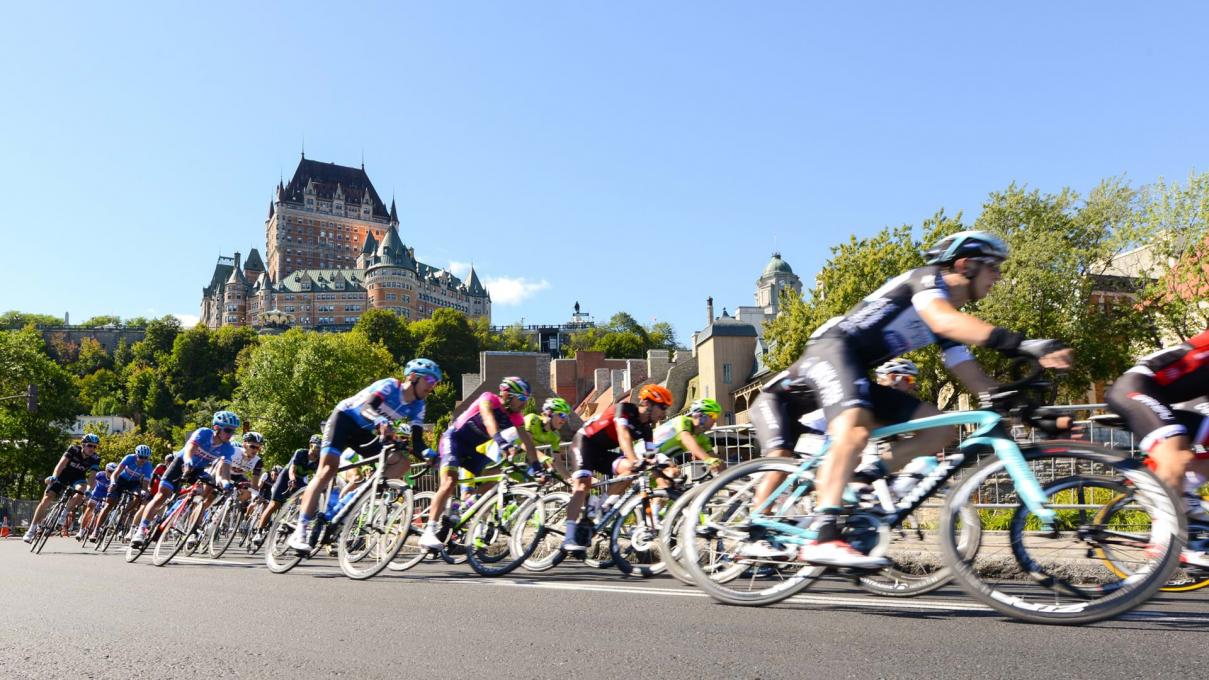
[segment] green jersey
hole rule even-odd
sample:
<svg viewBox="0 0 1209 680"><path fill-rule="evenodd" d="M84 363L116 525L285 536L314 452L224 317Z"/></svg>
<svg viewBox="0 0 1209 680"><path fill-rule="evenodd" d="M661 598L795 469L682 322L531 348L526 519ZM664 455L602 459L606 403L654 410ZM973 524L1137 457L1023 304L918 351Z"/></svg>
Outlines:
<svg viewBox="0 0 1209 680"><path fill-rule="evenodd" d="M536 446L549 446L552 454L558 452L561 444L561 438L557 430L545 430L541 416L537 414L528 414L524 418L525 429L529 432Z"/></svg>
<svg viewBox="0 0 1209 680"><path fill-rule="evenodd" d="M682 415L671 419L654 428L652 445L656 452L671 456L685 450L680 439L680 433L688 432L707 453L713 451L712 443L707 433L693 434L693 425L691 417L687 415Z"/></svg>

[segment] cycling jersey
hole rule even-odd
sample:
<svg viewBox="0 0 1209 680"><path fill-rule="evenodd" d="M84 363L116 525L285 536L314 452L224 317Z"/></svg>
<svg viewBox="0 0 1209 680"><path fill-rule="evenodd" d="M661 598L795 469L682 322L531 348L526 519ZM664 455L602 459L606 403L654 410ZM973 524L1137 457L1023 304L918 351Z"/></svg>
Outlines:
<svg viewBox="0 0 1209 680"><path fill-rule="evenodd" d="M477 439L474 445L491 438L487 433L480 409L480 404L487 403L493 414L498 428L502 430L509 426L524 427L525 423L523 414L518 412L511 412L504 408L503 403L499 396L493 393L488 392L483 394L451 424L449 431L459 438Z"/></svg>
<svg viewBox="0 0 1209 680"><path fill-rule="evenodd" d="M89 497L91 500L100 501L105 498L108 492L110 481L105 472L101 471L96 474L94 478L94 485Z"/></svg>
<svg viewBox="0 0 1209 680"><path fill-rule="evenodd" d="M209 427L203 427L194 431L181 451L177 452L175 459L183 459L187 466L195 468L204 467L220 459L230 461L235 453L235 446L230 442L221 443L217 441L215 430Z"/></svg>
<svg viewBox="0 0 1209 680"><path fill-rule="evenodd" d="M392 420L407 420L414 425L423 424L425 412L425 402L419 399L409 402L404 401L404 389L401 382L395 378L385 378L370 385L355 395L340 402L336 410L348 414L364 429L372 428L376 420L374 413Z"/></svg>
<svg viewBox="0 0 1209 680"><path fill-rule="evenodd" d="M231 472L231 476L240 480L245 479L249 476L256 477L263 469L263 461L259 455L250 455L246 448L235 446L235 453L230 460Z"/></svg>
<svg viewBox="0 0 1209 680"><path fill-rule="evenodd" d="M129 480L141 482L145 479L149 479L153 472L152 465L150 460L141 460L134 454L128 454L122 460L119 465L122 469L118 477L119 480Z"/></svg>
<svg viewBox="0 0 1209 680"><path fill-rule="evenodd" d="M63 483L70 484L84 478L91 471L100 470L101 460L98 454L86 455L81 447L77 445L71 445L64 454L67 460L66 464L58 476Z"/></svg>
<svg viewBox="0 0 1209 680"><path fill-rule="evenodd" d="M581 430L590 444L605 449L616 447L619 443L618 434L619 429L624 428L629 431L632 441L642 440L649 441L653 440L651 424L642 422L638 407L634 403L623 402L616 405L604 414L585 423Z"/></svg>
<svg viewBox="0 0 1209 680"><path fill-rule="evenodd" d="M680 434L687 431L707 453L713 450L712 442L707 433L694 434L692 418L688 415L681 415L657 426L653 431L652 444L656 452L669 456L685 450L681 441Z"/></svg>
<svg viewBox="0 0 1209 680"><path fill-rule="evenodd" d="M812 334L811 338L832 337L844 338L853 349L856 358L866 368L870 368L902 354L937 343L944 353L946 365L951 366L973 359L967 347L952 340L937 336L921 318L919 311L937 299L949 300L949 289L943 278L941 266L932 265L911 270L892 279L873 292L844 315L828 321Z"/></svg>
<svg viewBox="0 0 1209 680"><path fill-rule="evenodd" d="M158 490L159 482L169 465L162 463L156 466L152 474L152 482L150 488L150 493L154 495Z"/></svg>
<svg viewBox="0 0 1209 680"><path fill-rule="evenodd" d="M546 430L541 416L537 414L529 414L524 416L524 427L528 431L536 446L547 446L551 447L551 453L557 453L561 444L561 438L558 430Z"/></svg>
<svg viewBox="0 0 1209 680"><path fill-rule="evenodd" d="M1180 436L1190 436L1194 445L1209 445L1209 419L1197 410L1173 408L1173 404L1195 400L1209 395L1209 330L1179 345L1142 357L1137 365L1125 373L1110 388L1106 400L1110 409L1123 417L1134 435L1142 438L1138 448L1149 452L1162 440Z"/></svg>

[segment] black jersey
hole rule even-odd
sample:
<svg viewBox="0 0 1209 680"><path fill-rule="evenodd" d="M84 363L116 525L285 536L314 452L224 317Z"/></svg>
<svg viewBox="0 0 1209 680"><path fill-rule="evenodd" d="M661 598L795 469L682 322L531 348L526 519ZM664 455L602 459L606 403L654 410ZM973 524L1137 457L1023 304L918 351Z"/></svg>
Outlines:
<svg viewBox="0 0 1209 680"><path fill-rule="evenodd" d="M812 338L828 337L844 339L861 363L870 368L905 353L937 343L944 352L946 365L950 366L972 359L968 349L959 343L936 335L921 318L919 310L935 299L949 299L949 290L939 266L925 266L904 273L892 279L873 292L844 315L830 320L813 333Z"/></svg>

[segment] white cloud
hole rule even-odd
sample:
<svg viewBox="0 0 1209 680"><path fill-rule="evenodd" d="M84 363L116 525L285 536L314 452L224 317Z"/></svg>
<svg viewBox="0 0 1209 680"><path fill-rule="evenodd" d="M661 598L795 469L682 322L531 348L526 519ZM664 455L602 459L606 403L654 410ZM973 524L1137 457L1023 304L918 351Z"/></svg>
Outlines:
<svg viewBox="0 0 1209 680"><path fill-rule="evenodd" d="M453 275L459 278L464 278L468 276L471 267L470 263L455 261L449 261L448 269Z"/></svg>
<svg viewBox="0 0 1209 680"><path fill-rule="evenodd" d="M195 326L199 323L200 319L199 315L187 314L181 314L177 313L173 315L180 321L183 328L191 328Z"/></svg>
<svg viewBox="0 0 1209 680"><path fill-rule="evenodd" d="M484 279L483 283L488 290L494 304L509 305L516 305L539 292L550 288L549 282L543 279L537 282L529 281L522 277L494 277Z"/></svg>

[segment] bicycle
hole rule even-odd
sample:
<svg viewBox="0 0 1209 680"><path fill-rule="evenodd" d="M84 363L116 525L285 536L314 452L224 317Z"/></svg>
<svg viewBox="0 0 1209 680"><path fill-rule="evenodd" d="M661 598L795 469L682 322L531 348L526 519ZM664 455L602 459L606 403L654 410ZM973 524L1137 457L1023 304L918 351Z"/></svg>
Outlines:
<svg viewBox="0 0 1209 680"><path fill-rule="evenodd" d="M151 563L158 567L165 566L187 546L191 537L197 539L197 543L187 549L190 555L200 547L200 534L205 520L204 513L205 500L200 493L203 487L218 488L214 483L203 477L198 479L190 488L186 494L179 495L160 526L159 536L156 540Z"/></svg>
<svg viewBox="0 0 1209 680"><path fill-rule="evenodd" d="M296 491L278 511L271 526L265 554L266 564L272 573L286 573L304 560L313 557L322 547L335 543L341 571L348 577L357 580L367 579L377 574L391 562L402 546L411 519L412 489L404 481L385 478L386 458L396 450L397 443L391 442L384 445L380 453L339 468L339 472L375 464L374 472L351 493L346 502L343 498L332 517L320 511L311 530L315 549L302 555L286 545L297 525L304 488ZM336 493L334 482L324 494ZM326 507L326 497L320 499L320 507Z"/></svg>
<svg viewBox="0 0 1209 680"><path fill-rule="evenodd" d="M204 531L207 554L213 559L218 559L226 552L234 541L245 518L244 505L239 499L235 489L248 488L248 484L244 481L230 491L224 492L221 499L213 504L207 514L207 520Z"/></svg>
<svg viewBox="0 0 1209 680"><path fill-rule="evenodd" d="M116 506L110 510L103 525L99 529L94 547L94 551L105 552L112 543L115 537L120 536L124 537L129 530L132 518L132 510L136 497L135 493L124 491Z"/></svg>
<svg viewBox="0 0 1209 680"><path fill-rule="evenodd" d="M1028 376L998 389L989 410L942 414L874 430L873 438L895 437L930 427L970 426L975 430L889 511L876 507L848 507L841 528L843 538L858 551L875 556L884 554L891 532L964 469L965 476L955 481L940 510L939 533L942 561L965 591L989 607L1014 618L1035 623L1083 624L1115 616L1143 603L1165 583L1178 561L1186 530L1175 498L1146 468L1105 448L1055 439L1021 447L1011 437L1003 421L1014 418L1054 435L1058 431L1032 396L1053 386L1038 379L1040 368L1034 365ZM805 515L801 503L814 488L813 474L822 456L799 463L784 459L768 459L756 466L724 472L689 506L681 535L687 566L698 586L720 602L741 605L764 605L778 602L806 588L827 570L822 566L784 562L770 574L758 567L762 561L744 558L741 549L748 542L762 539L793 547L813 538L797 521ZM1106 479L1127 481L1135 490L1136 506L1146 514L1147 552L1127 579L1096 579L1070 567L1071 558L1119 539L1095 526L1089 504L1097 501L1079 494ZM753 508L752 491L767 472L785 473L785 478L768 498ZM980 508L983 489L1010 490L1017 500L1004 510ZM1072 474L1044 489L1037 480L1033 465L1056 469L1060 464ZM698 536L721 540L707 554L701 555ZM991 535L983 525L998 521L1007 527ZM994 454L979 462L977 453L989 449ZM716 577L719 566L729 578Z"/></svg>
<svg viewBox="0 0 1209 680"><path fill-rule="evenodd" d="M86 492L78 490L74 486L66 487L42 519L37 528L38 533L29 550L35 554L40 554L50 535L58 530L60 523L68 519L67 505L72 496L78 494L84 496Z"/></svg>

